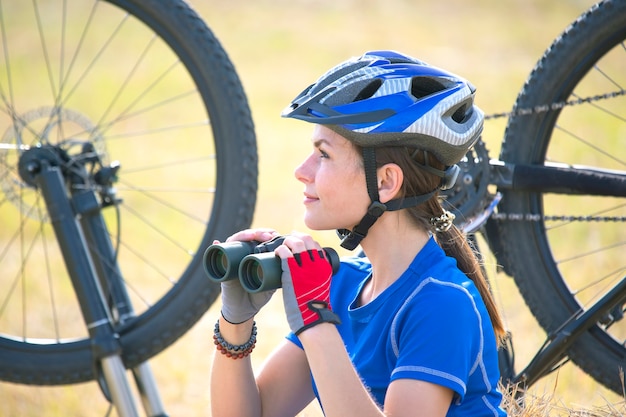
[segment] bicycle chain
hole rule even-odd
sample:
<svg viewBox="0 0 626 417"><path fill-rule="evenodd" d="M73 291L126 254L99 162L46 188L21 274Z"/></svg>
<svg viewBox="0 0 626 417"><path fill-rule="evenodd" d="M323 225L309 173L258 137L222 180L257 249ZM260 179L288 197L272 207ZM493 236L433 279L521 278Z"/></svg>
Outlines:
<svg viewBox="0 0 626 417"><path fill-rule="evenodd" d="M524 108L507 112L490 114L485 116L485 120L488 120L507 117L522 116L541 113L558 110L562 109L567 106L573 106L622 96L626 95L626 90L623 89L618 91L560 102L535 106L532 108ZM495 220L504 221L527 221L531 222L548 221L553 221L572 222L576 221L597 222L626 222L626 216L576 216L554 215L546 215L527 213L499 213L493 212L490 217Z"/></svg>
<svg viewBox="0 0 626 417"><path fill-rule="evenodd" d="M576 216L554 215L549 215L533 214L529 213L525 214L517 213L495 213L495 212L490 215L494 220L507 221L527 221L531 222L546 221L553 221L572 222L576 221L597 222L626 222L626 216Z"/></svg>
<svg viewBox="0 0 626 417"><path fill-rule="evenodd" d="M523 108L518 110L514 110L510 112L496 113L485 116L485 120L488 120L506 117L523 116L551 111L559 110L567 106L572 106L584 104L611 98L614 98L626 95L626 90L622 89L623 90L593 96L548 104L538 105L531 108Z"/></svg>

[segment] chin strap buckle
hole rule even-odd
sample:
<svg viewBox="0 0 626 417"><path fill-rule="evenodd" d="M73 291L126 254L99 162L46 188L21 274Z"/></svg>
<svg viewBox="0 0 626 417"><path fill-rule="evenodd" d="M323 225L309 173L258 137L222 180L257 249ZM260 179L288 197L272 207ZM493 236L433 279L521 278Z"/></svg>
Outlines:
<svg viewBox="0 0 626 417"><path fill-rule="evenodd" d="M366 236L369 229L382 214L387 210L387 206L380 202L376 201L371 203L365 215L357 226L356 225L352 231L345 229L339 229L337 232L342 239L341 244L342 247L349 250L354 250Z"/></svg>

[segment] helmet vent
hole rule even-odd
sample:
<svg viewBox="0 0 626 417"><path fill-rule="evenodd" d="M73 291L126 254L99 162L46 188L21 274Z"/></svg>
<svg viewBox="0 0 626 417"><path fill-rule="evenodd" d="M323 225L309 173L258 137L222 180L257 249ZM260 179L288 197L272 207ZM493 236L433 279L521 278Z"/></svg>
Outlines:
<svg viewBox="0 0 626 417"><path fill-rule="evenodd" d="M457 123L462 123L469 117L467 116L471 116L471 108L469 113L468 111L468 107L469 107L466 102L465 104L461 105L451 116L452 120L456 122Z"/></svg>
<svg viewBox="0 0 626 417"><path fill-rule="evenodd" d="M383 82L380 78L376 78L362 89L354 99L355 102L358 101L367 99L373 96L379 89Z"/></svg>
<svg viewBox="0 0 626 417"><path fill-rule="evenodd" d="M348 75L368 65L370 61L351 61L336 68L330 70L325 74L321 76L318 80L312 87L309 94L313 95L325 88L332 83L338 81L343 77Z"/></svg>
<svg viewBox="0 0 626 417"><path fill-rule="evenodd" d="M419 99L430 95L440 91L445 90L446 87L442 83L431 77L413 77L412 82L411 89L411 93L415 98Z"/></svg>

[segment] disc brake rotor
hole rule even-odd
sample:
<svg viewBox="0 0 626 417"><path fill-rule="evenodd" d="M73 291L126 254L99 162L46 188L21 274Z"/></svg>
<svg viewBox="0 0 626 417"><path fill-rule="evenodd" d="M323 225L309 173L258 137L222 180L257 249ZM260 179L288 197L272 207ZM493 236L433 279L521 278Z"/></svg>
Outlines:
<svg viewBox="0 0 626 417"><path fill-rule="evenodd" d="M103 162L107 161L105 142L97 127L86 116L73 110L44 106L13 117L13 124L9 126L0 140L0 189L4 195L4 200L12 202L24 216L40 221L47 221L47 215L45 211L40 209L39 196L34 186L22 178L19 171L19 162L22 155L30 149L45 146L52 146L66 152L73 146L89 143L98 154Z"/></svg>

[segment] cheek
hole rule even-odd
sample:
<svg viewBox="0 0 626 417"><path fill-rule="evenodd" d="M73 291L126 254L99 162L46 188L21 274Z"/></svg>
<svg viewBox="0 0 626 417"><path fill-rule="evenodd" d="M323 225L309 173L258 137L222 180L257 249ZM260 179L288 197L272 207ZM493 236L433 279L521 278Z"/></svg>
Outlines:
<svg viewBox="0 0 626 417"><path fill-rule="evenodd" d="M314 177L314 187L320 200L315 204L308 207L305 216L305 224L313 230L327 230L343 228L352 228L359 223L365 214L370 201L367 191L364 172L356 157L352 158L349 156L341 159L341 164L331 161L319 165Z"/></svg>
<svg viewBox="0 0 626 417"><path fill-rule="evenodd" d="M324 193L326 194L326 202L332 205L332 209L337 217L359 217L359 221L364 214L370 202L366 187L364 176L360 172L352 170L347 170L341 174L328 178L328 181L324 181L325 185Z"/></svg>

